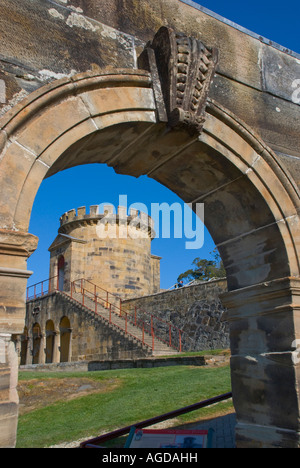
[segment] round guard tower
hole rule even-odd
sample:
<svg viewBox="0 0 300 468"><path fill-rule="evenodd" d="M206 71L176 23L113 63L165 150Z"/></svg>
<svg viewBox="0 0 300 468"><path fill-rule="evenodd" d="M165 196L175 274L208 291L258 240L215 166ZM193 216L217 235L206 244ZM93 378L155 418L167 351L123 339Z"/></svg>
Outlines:
<svg viewBox="0 0 300 468"><path fill-rule="evenodd" d="M160 257L151 254L151 241L155 237L153 220L147 214L131 209L128 216L125 207L119 207L115 214L112 205L104 206L103 213L99 213L99 205L90 206L90 213L83 207L66 212L60 219L60 227L56 238L50 247L50 277L55 279L60 290L69 291L71 281L83 279L88 280L106 290L123 298L130 298L160 292Z"/></svg>

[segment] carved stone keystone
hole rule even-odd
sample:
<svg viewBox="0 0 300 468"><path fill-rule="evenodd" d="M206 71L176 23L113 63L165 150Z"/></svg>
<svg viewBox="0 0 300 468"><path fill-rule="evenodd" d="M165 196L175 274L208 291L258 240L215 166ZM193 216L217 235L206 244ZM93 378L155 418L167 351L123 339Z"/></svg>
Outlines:
<svg viewBox="0 0 300 468"><path fill-rule="evenodd" d="M153 40L147 44L138 61L139 68L146 69L152 73L154 91L158 107L160 121L167 121L170 127L184 126L192 133L200 133L205 121L205 110L209 91L218 60L218 49L205 46L200 40L181 33L177 33L167 27L161 27Z"/></svg>

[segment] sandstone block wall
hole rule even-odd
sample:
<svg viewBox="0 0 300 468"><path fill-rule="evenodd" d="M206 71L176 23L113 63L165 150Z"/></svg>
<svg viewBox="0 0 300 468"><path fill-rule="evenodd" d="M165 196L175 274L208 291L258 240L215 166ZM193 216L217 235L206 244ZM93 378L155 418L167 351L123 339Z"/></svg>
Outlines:
<svg viewBox="0 0 300 468"><path fill-rule="evenodd" d="M123 212L120 206L117 215L105 210L106 216L112 216L107 218L107 225L98 225L104 218L104 214L99 214L96 206L92 206L89 213L82 207L64 214L61 218L61 223L58 236L50 247L50 278L58 274L59 257L64 256L64 291L70 291L70 282L84 278L94 283L105 290L124 298L134 297L146 294L150 294L160 290L160 257L151 255L151 230L153 226L152 220L144 213L131 212L130 216ZM136 227L136 219L140 220ZM105 231L99 230L100 226Z"/></svg>
<svg viewBox="0 0 300 468"><path fill-rule="evenodd" d="M106 67L137 68L137 59L147 41L151 40L160 27L165 25L203 40L203 42L220 50L220 61L210 96L233 112L259 133L266 143L276 151L279 158L292 170L294 178L299 181L299 107L292 99L295 88L291 87L299 77L299 56L273 43L271 38L265 40L257 35L249 35L188 0L58 0L54 2L50 0L39 1L25 0L2 0L0 7L0 32L2 38L0 60L0 78L5 82L6 100L0 103L0 116L34 90L53 80L89 70L99 70Z"/></svg>
<svg viewBox="0 0 300 468"><path fill-rule="evenodd" d="M53 293L38 299L27 302L26 325L26 333L16 342L21 365L69 362L126 359L138 358L147 356L148 352L135 342L125 337L123 333L117 331L91 313L90 314L80 306L59 293ZM124 301L122 306L125 311L132 311L136 306L137 320L146 313L150 324L151 315L155 316L155 335L165 341L168 339L169 323L182 330L182 351L190 351L229 348L229 337L228 326L222 319L225 311L219 297L227 288L226 280L215 280L210 282ZM173 344L177 338L175 329L171 329ZM160 327L157 317L162 320Z"/></svg>
<svg viewBox="0 0 300 468"><path fill-rule="evenodd" d="M1 409L0 430L2 446L8 448L14 447L16 438L16 432L18 420L18 407L19 399L17 391L18 372L17 369L17 360L14 345L9 334L0 333L0 391Z"/></svg>
<svg viewBox="0 0 300 468"><path fill-rule="evenodd" d="M59 293L54 293L42 298L27 303L26 326L29 338L26 364L33 364L32 357L33 344L32 335L33 326L38 324L41 332L39 356L35 363L40 364L46 363L46 357L52 354L52 358L48 359L48 363L67 362L66 358L61 362L62 350L62 334L70 333L70 343L68 353L69 362L118 359L124 359L147 356L149 353L138 344L132 340L126 338L122 332L118 332L103 321L99 319L93 314L89 314L78 305L71 302ZM55 336L55 341L49 344L54 347L52 353L47 348L48 324L50 320L53 324ZM67 331L62 325L62 318L68 318L70 328ZM21 344L18 351L21 353ZM25 364L23 360L21 363Z"/></svg>

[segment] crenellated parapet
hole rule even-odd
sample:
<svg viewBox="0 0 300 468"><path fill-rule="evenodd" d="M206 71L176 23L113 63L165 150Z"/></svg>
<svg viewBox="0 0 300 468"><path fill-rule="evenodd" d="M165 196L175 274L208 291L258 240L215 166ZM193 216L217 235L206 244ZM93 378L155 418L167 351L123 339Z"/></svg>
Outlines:
<svg viewBox="0 0 300 468"><path fill-rule="evenodd" d="M71 282L83 278L116 295L126 298L155 293L160 291L160 258L151 254L151 241L155 236L153 219L146 212L120 205L116 210L113 205L103 203L99 205L93 205L88 208L83 206L68 211L61 216L58 234L49 248L50 256L50 277L58 277L60 288L68 291Z"/></svg>
<svg viewBox="0 0 300 468"><path fill-rule="evenodd" d="M154 225L154 221L148 214L136 209L131 208L127 211L126 206L119 206L116 213L112 205L103 205L103 210L100 212L101 205L93 205L89 207L89 213L85 206L70 210L62 215L60 218L60 224L59 233L63 233L66 234L73 230L78 225L86 226L95 224L98 225L114 225L116 224L129 227L134 230L146 232L148 231L149 237L154 238L155 236Z"/></svg>

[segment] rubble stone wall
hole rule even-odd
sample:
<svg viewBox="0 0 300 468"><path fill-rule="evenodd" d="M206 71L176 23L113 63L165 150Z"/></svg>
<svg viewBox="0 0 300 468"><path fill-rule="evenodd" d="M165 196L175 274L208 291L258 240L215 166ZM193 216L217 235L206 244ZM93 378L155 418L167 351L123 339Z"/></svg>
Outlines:
<svg viewBox="0 0 300 468"><path fill-rule="evenodd" d="M225 279L221 279L201 284L179 288L174 290L162 292L158 294L127 300L123 302L123 307L132 311L136 307L138 312L143 309L148 315L152 315L160 318L165 322L170 323L183 331L182 336L182 347L183 351L191 351L213 349L224 349L229 348L229 333L228 324L222 320L225 310L219 296L223 293L227 291L227 284Z"/></svg>

